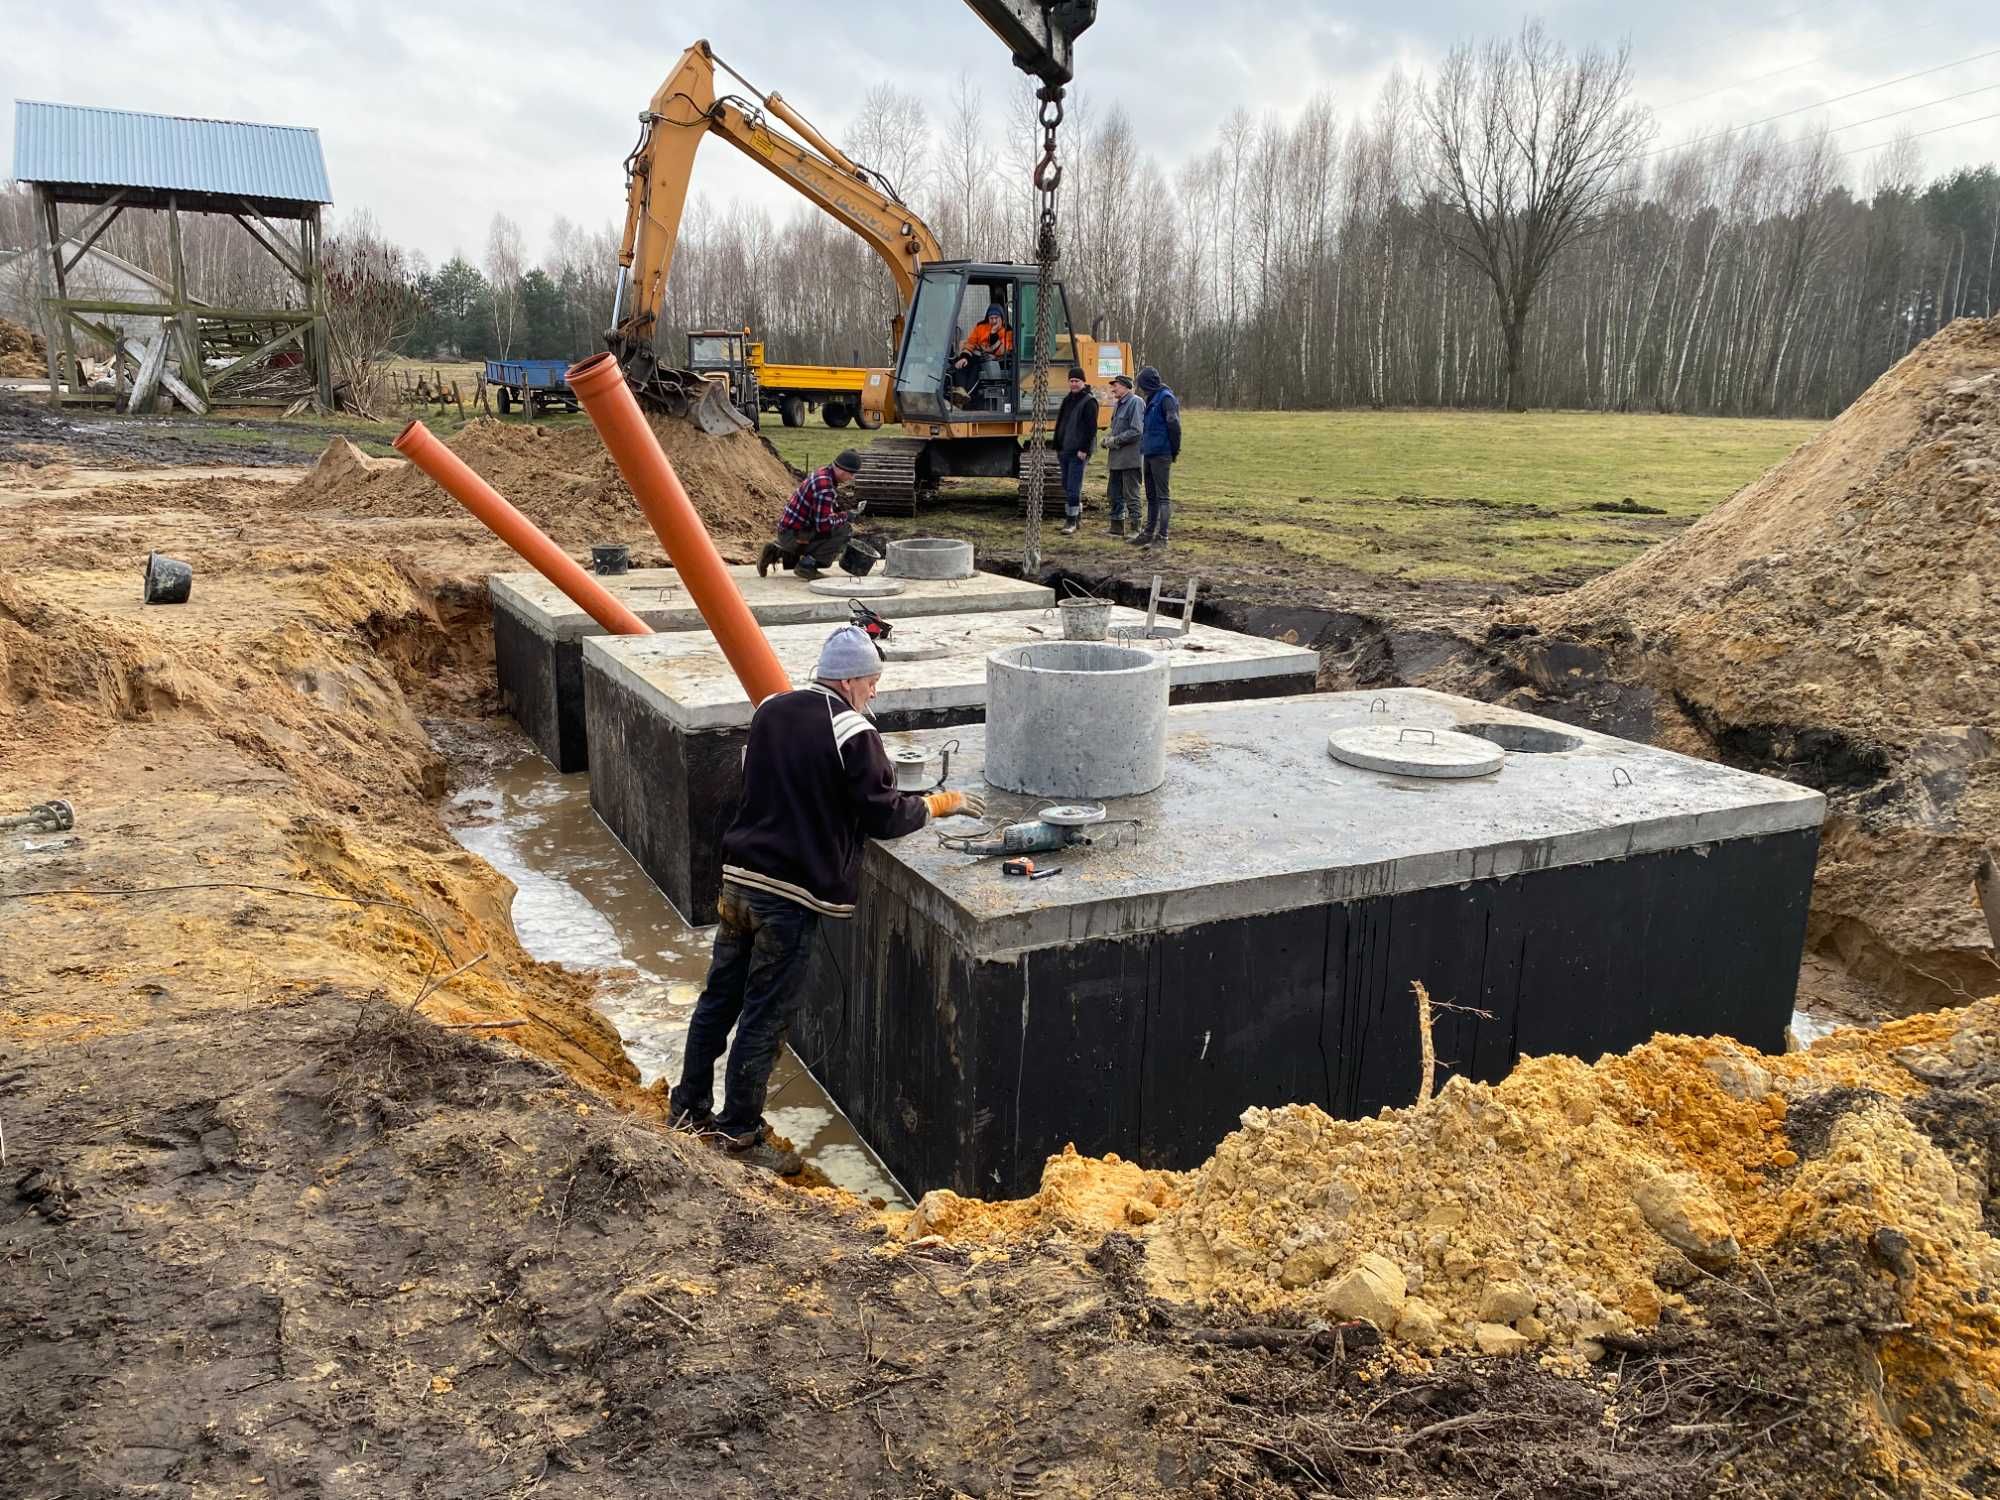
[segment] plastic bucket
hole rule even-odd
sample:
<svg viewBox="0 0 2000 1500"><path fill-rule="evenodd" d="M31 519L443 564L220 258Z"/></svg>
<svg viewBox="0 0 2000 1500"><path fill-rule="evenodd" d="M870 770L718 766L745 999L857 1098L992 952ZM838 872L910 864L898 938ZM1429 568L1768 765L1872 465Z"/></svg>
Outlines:
<svg viewBox="0 0 2000 1500"><path fill-rule="evenodd" d="M1110 601L1079 597L1060 600L1059 607L1066 641L1104 641L1113 605Z"/></svg>
<svg viewBox="0 0 2000 1500"><path fill-rule="evenodd" d="M849 542L838 561L842 570L855 577L865 577L881 559L881 553L868 544L857 540Z"/></svg>
<svg viewBox="0 0 2000 1500"><path fill-rule="evenodd" d="M143 599L146 604L177 604L187 602L191 594L192 569L190 563L158 553L149 553L144 576Z"/></svg>
<svg viewBox="0 0 2000 1500"><path fill-rule="evenodd" d="M592 568L596 574L606 576L622 575L628 571L630 560L629 546L625 544L608 544L604 545L593 545L591 549Z"/></svg>

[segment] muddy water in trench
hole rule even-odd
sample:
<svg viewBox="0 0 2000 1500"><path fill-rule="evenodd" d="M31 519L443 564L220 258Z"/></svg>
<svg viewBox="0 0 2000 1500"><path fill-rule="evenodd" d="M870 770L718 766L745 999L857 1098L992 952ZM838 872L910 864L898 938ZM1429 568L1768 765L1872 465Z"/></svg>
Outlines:
<svg viewBox="0 0 2000 1500"><path fill-rule="evenodd" d="M560 775L518 734L501 727L432 724L432 733L450 753L462 784L446 801L445 818L456 840L506 875L517 887L511 918L522 945L536 958L601 971L595 1003L615 1026L645 1082L677 1076L689 1018L705 977L713 929L693 929L684 922L590 809L588 774ZM832 1183L865 1198L907 1203L902 1192L789 1048L774 1071L765 1115Z"/></svg>

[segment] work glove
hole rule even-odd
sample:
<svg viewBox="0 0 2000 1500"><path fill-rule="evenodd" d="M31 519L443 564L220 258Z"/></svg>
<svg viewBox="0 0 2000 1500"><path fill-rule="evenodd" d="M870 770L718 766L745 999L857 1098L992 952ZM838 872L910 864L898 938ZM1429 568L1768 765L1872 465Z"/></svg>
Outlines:
<svg viewBox="0 0 2000 1500"><path fill-rule="evenodd" d="M965 792L940 790L926 795L924 799L933 820L961 814L983 818L985 811L984 798L976 792Z"/></svg>

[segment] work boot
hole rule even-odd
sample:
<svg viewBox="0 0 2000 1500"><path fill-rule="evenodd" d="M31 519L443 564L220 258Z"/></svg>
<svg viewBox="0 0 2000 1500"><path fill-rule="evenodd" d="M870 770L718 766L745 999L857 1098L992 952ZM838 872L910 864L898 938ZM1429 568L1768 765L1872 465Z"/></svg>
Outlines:
<svg viewBox="0 0 2000 1500"><path fill-rule="evenodd" d="M779 1176L793 1176L803 1170L803 1158L797 1151L776 1147L769 1138L768 1128L761 1128L741 1136L725 1136L721 1138L723 1146L734 1159L771 1172Z"/></svg>
<svg viewBox="0 0 2000 1500"><path fill-rule="evenodd" d="M1151 531L1141 531L1126 539L1129 545L1140 546L1150 545L1154 540Z"/></svg>
<svg viewBox="0 0 2000 1500"><path fill-rule="evenodd" d="M757 572L759 577L767 576L769 568L782 560L782 554L776 543L766 543L762 550L757 563Z"/></svg>
<svg viewBox="0 0 2000 1500"><path fill-rule="evenodd" d="M671 1110L670 1128L700 1137L714 1133L714 1118L711 1108L690 1106Z"/></svg>
<svg viewBox="0 0 2000 1500"><path fill-rule="evenodd" d="M1080 521L1075 518L1068 518L1061 528L1061 534L1066 536L1075 534L1079 530Z"/></svg>
<svg viewBox="0 0 2000 1500"><path fill-rule="evenodd" d="M1113 517L1110 522L1107 535L1112 538L1122 539L1126 536L1125 523L1123 517Z"/></svg>
<svg viewBox="0 0 2000 1500"><path fill-rule="evenodd" d="M817 564L808 558L801 558L794 566L794 573L797 578L809 582L820 577L821 571Z"/></svg>

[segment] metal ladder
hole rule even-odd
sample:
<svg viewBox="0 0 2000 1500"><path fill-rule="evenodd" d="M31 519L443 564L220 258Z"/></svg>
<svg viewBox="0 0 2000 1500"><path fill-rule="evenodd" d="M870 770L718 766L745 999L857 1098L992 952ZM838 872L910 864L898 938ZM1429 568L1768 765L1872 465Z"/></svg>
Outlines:
<svg viewBox="0 0 2000 1500"><path fill-rule="evenodd" d="M1190 634L1193 622L1193 612L1198 594L1199 578L1191 577L1184 594L1180 596L1163 595L1163 576L1156 573L1152 579L1145 625L1146 639L1151 638L1161 604L1178 605L1183 607L1179 634L1184 637Z"/></svg>

